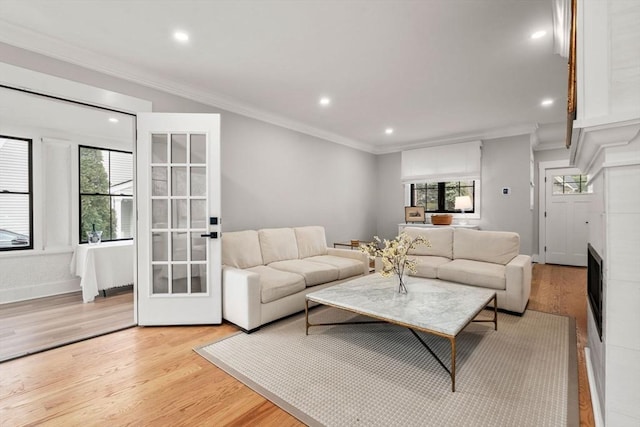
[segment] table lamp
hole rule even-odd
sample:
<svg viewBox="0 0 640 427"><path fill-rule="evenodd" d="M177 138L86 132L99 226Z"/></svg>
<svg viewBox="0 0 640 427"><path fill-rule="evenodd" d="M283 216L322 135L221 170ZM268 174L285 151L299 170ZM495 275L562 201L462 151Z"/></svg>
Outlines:
<svg viewBox="0 0 640 427"><path fill-rule="evenodd" d="M462 214L462 218L461 219L460 224L464 225L468 224L465 215L465 210L472 209L473 207L470 196L459 196L455 198L455 210L461 210Z"/></svg>

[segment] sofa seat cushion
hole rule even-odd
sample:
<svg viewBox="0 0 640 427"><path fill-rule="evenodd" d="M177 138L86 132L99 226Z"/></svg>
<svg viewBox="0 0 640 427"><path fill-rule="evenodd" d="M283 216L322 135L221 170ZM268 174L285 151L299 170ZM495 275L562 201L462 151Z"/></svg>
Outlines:
<svg viewBox="0 0 640 427"><path fill-rule="evenodd" d="M446 257L432 256L412 256L408 257L416 260L416 274L409 274L417 277L428 278L437 278L437 271L439 267L447 263L451 262L451 259Z"/></svg>
<svg viewBox="0 0 640 427"><path fill-rule="evenodd" d="M504 265L491 263L460 259L449 262L438 267L438 278L443 280L483 287L500 290L506 289L506 278L505 271L506 269Z"/></svg>
<svg viewBox="0 0 640 427"><path fill-rule="evenodd" d="M245 270L256 273L260 276L261 300L262 303L267 303L301 291L306 288L304 279L301 275L280 270L264 266L251 267Z"/></svg>
<svg viewBox="0 0 640 427"><path fill-rule="evenodd" d="M303 276L307 287L330 282L338 279L339 273L339 269L331 265L304 260L288 260L284 261L279 261L269 264L269 267L280 270L298 274Z"/></svg>
<svg viewBox="0 0 640 427"><path fill-rule="evenodd" d="M307 258L304 260L330 265L337 268L339 273L338 280L360 275L363 273L363 263L355 259L329 255L323 255L321 256L316 256Z"/></svg>

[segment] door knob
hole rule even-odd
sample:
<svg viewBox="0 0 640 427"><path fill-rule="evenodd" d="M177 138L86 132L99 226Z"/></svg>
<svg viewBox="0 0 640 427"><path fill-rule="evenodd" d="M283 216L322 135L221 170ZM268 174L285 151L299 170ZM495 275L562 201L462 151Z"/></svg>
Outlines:
<svg viewBox="0 0 640 427"><path fill-rule="evenodd" d="M201 237L208 237L212 239L217 239L218 237L218 232L212 232L205 234L201 234Z"/></svg>

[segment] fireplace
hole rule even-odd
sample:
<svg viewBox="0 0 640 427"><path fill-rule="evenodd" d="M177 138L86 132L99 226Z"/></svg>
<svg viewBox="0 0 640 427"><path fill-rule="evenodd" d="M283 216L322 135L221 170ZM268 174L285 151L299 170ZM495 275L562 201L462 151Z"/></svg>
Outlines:
<svg viewBox="0 0 640 427"><path fill-rule="evenodd" d="M602 342L603 289L603 264L602 259L594 248L588 243L588 278L587 276L588 298L600 340Z"/></svg>

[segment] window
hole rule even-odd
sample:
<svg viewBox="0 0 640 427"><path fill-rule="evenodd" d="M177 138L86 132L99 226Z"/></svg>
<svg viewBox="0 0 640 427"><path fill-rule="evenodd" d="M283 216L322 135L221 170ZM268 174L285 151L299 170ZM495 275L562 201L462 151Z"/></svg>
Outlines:
<svg viewBox="0 0 640 427"><path fill-rule="evenodd" d="M588 176L586 175L559 175L553 177L553 195L570 194L579 194L592 193L592 186L587 186Z"/></svg>
<svg viewBox="0 0 640 427"><path fill-rule="evenodd" d="M468 181L431 182L411 184L411 206L425 206L425 212L436 212L455 213L461 211L455 209L455 197L460 196L470 196L472 201L473 209L469 210L465 210L465 213L475 213L475 192L476 180L470 180Z"/></svg>
<svg viewBox="0 0 640 427"><path fill-rule="evenodd" d="M122 240L133 238L133 158L132 153L83 146L79 146L80 214L80 243L87 242L87 233L93 231L102 231L102 241Z"/></svg>
<svg viewBox="0 0 640 427"><path fill-rule="evenodd" d="M33 208L32 185L32 140L28 139L6 136L0 136L0 251L27 249L33 249Z"/></svg>

